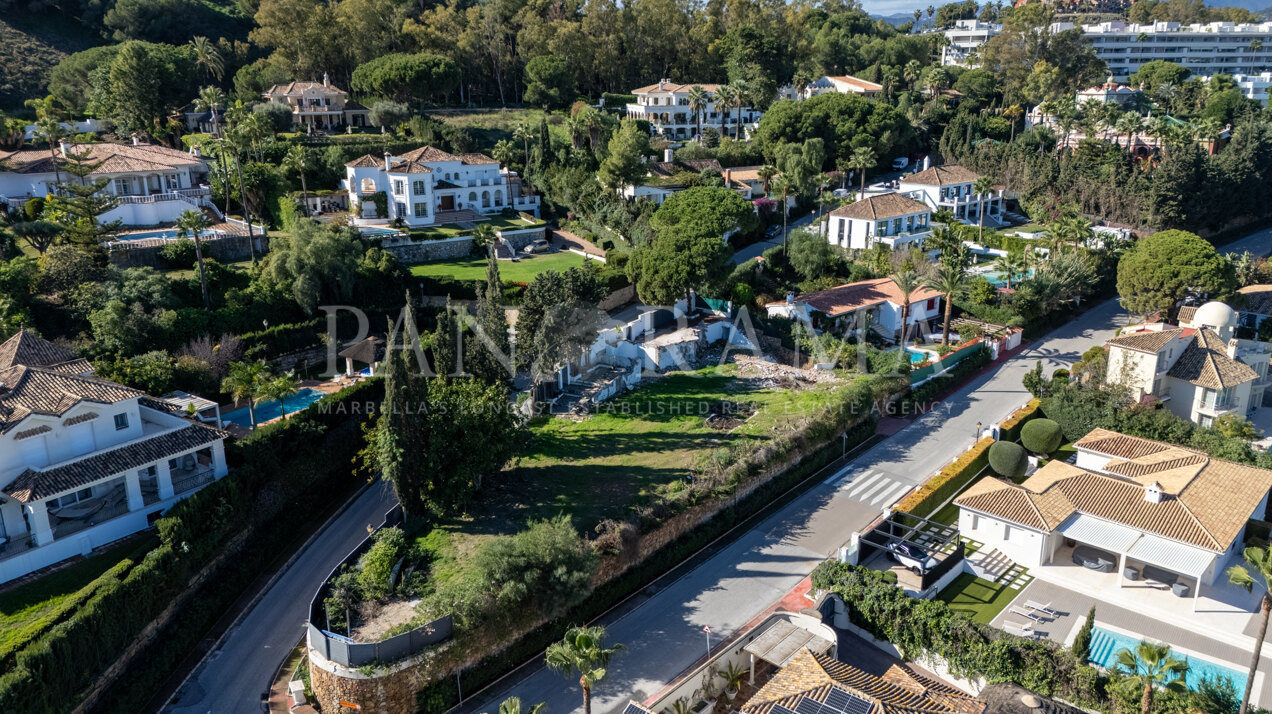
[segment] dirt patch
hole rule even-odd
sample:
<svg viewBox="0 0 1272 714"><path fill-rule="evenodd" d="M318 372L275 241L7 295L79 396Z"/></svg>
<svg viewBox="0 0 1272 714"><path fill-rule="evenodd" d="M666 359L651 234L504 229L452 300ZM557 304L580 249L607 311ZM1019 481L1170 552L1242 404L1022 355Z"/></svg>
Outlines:
<svg viewBox="0 0 1272 714"><path fill-rule="evenodd" d="M721 400L712 406L705 422L707 426L718 431L730 431L743 423L758 410L758 405L753 402L737 402L729 400Z"/></svg>
<svg viewBox="0 0 1272 714"><path fill-rule="evenodd" d="M361 623L354 629L350 637L358 642L375 642L381 640L389 630L396 626L409 621L416 613L415 609L421 599L394 599L385 603L367 602L360 606L357 620Z"/></svg>
<svg viewBox="0 0 1272 714"><path fill-rule="evenodd" d="M770 388L799 389L815 384L844 381L832 371L800 368L782 364L767 357L761 359L749 354L734 353L729 357L738 367L738 377L752 382L751 386L765 389Z"/></svg>

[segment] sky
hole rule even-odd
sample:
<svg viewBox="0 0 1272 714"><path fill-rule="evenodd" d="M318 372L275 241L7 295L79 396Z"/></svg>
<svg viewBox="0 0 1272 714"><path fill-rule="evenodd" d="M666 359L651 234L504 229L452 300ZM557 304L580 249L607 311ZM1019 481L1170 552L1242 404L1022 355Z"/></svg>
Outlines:
<svg viewBox="0 0 1272 714"><path fill-rule="evenodd" d="M937 7L947 2L921 2L917 0L863 0L863 6L866 12L876 15L909 14L915 9L924 9L930 4Z"/></svg>

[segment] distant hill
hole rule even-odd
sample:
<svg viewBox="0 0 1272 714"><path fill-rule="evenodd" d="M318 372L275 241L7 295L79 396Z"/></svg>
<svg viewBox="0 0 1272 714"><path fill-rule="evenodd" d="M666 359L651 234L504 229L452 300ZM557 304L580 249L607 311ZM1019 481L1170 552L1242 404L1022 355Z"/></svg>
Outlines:
<svg viewBox="0 0 1272 714"><path fill-rule="evenodd" d="M0 109L10 110L21 107L25 99L41 95L53 67L65 56L98 44L105 44L106 40L88 30L78 23L64 21L48 13L41 17L17 13L0 14Z"/></svg>

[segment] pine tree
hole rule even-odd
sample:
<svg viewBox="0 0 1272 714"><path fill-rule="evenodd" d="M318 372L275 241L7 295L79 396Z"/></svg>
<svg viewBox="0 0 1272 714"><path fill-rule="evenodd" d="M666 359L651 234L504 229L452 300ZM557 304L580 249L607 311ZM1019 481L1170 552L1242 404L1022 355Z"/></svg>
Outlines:
<svg viewBox="0 0 1272 714"><path fill-rule="evenodd" d="M509 341L505 313L501 304L502 288L497 260L493 251L489 251L487 258L486 283L478 287L477 304L477 326L482 332L482 336L474 335L469 339L465 359L465 369L486 384L506 384L511 375L503 363L500 355L509 355ZM485 343L487 338L493 343L494 351Z"/></svg>
<svg viewBox="0 0 1272 714"><path fill-rule="evenodd" d="M120 229L121 221L101 222L100 217L118 206L117 198L104 190L109 182L104 179L89 182L88 177L99 165L91 161L91 148L73 148L64 154L67 162L64 168L68 174L77 178L78 182L67 182L59 185L59 192L49 198L49 204L59 216L58 221L62 228L62 236L66 242L84 247L97 247Z"/></svg>

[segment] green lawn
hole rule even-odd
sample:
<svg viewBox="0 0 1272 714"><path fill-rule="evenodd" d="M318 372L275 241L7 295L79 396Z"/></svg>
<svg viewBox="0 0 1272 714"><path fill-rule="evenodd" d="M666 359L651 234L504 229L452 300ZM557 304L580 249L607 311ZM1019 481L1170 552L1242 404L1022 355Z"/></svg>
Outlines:
<svg viewBox="0 0 1272 714"><path fill-rule="evenodd" d="M117 566L116 577L124 574L157 544L157 538L149 536L137 541L132 541L56 571L36 580L0 594L0 660L7 657L23 645L37 637L46 629L69 616L78 604L87 601L102 583L98 578Z"/></svg>
<svg viewBox="0 0 1272 714"><path fill-rule="evenodd" d="M971 574L965 572L937 595L937 599L950 605L951 609L971 615L975 621L988 625L1022 590L1010 588L1007 583L997 584L978 578Z"/></svg>
<svg viewBox="0 0 1272 714"><path fill-rule="evenodd" d="M517 262L499 261L500 276L502 280L523 283L529 283L539 274L548 270L562 271L569 268L582 265L586 259L579 255L567 252L524 257ZM416 276L425 277L451 276L458 280L485 280L486 260L482 258L465 258L421 263L410 267L411 273Z"/></svg>

